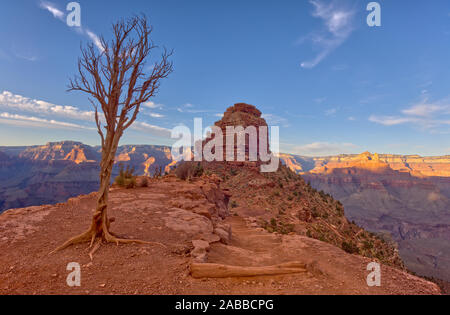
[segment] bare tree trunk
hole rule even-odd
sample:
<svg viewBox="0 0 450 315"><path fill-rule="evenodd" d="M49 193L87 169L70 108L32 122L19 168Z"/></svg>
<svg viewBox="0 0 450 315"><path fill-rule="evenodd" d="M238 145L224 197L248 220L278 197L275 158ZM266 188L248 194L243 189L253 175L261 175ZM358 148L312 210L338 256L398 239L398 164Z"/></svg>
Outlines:
<svg viewBox="0 0 450 315"><path fill-rule="evenodd" d="M101 37L102 50L98 51L91 42L82 52L82 56L78 62L78 69L79 75L70 80L69 91L80 91L86 93L90 96L89 100L95 108L95 120L98 132L101 138L102 152L102 158L100 166L100 186L97 197L97 206L89 229L81 235L72 238L58 248L54 252L65 248L73 244L81 243L90 240L92 248L96 239L97 243L91 251L90 256L95 252L103 241L117 243L139 243L164 245L156 243L116 238L109 230L110 224L108 217L108 198L112 171L119 141L125 130L131 126L136 120L142 104L150 100L156 93L160 85L160 81L168 76L173 70L173 64L167 59L173 54L164 50L160 61L155 63L150 73L145 75L144 71L146 62L150 59L152 51L156 48L151 39L152 27L148 24L145 16L135 16L126 21L122 20L113 25L114 38L110 43ZM98 109L99 104L104 115L100 117ZM107 124L102 128L102 120Z"/></svg>
<svg viewBox="0 0 450 315"><path fill-rule="evenodd" d="M107 213L108 205L109 193L112 171L114 164L114 160L117 150L120 137L120 130L118 133L112 134L108 132L105 145L107 147L102 149L102 153L101 168L99 176L100 176L100 186L97 197L97 206L92 221L90 230L93 232L93 238L100 238L109 241L111 240L111 236L109 229L110 224Z"/></svg>

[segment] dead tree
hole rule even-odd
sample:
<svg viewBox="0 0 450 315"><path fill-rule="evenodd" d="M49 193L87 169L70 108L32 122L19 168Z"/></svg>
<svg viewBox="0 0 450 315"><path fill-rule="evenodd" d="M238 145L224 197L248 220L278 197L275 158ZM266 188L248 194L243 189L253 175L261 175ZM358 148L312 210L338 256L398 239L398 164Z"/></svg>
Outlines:
<svg viewBox="0 0 450 315"><path fill-rule="evenodd" d="M151 39L152 29L145 16L135 16L127 20L122 20L112 25L113 39L110 41L100 38L101 47L97 47L91 44L81 48L82 54L78 61L78 74L69 82L69 91L80 91L86 93L95 109L95 120L99 134L101 138L102 156L100 166L100 187L98 193L96 210L93 216L90 228L84 233L69 240L56 250L60 250L77 243L90 242L91 256L100 245L102 241L117 243L150 243L137 240L131 240L118 238L109 230L110 224L107 213L109 188L114 161L119 142L125 130L129 128L136 120L142 104L149 101L155 94L160 86L161 80L167 77L173 70L173 65L170 59L172 53L164 49L161 56L150 66L149 61L157 48ZM98 106L103 114L99 114Z"/></svg>

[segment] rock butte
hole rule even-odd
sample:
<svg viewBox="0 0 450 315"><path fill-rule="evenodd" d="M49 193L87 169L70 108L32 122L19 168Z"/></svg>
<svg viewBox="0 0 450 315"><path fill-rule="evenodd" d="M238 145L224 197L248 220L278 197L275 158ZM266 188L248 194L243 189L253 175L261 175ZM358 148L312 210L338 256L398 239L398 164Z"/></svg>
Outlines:
<svg viewBox="0 0 450 315"><path fill-rule="evenodd" d="M157 222L151 228L157 230L183 231L183 225L191 230L202 229L208 232L205 240L200 237L183 237L174 243L189 242L194 250L191 257L200 262L206 261L226 265L238 265L244 261L253 266L276 266L287 262L277 258L288 258L292 262L312 263L303 261L300 257L312 257L308 251L290 257L287 250L280 256L280 248L274 240L274 234L262 234L260 219L269 222L274 217L279 224L295 224L298 235L283 235L280 240L292 243L291 251L311 245L311 241L317 242L318 252L331 251L333 258L316 255L319 260L326 259L333 261L338 257L344 258L339 265L342 271L348 265L364 270L361 261L357 264L339 249L343 237L357 241L362 232L336 213L337 207L330 198L325 202L326 196L320 196L309 189L302 180L295 183L285 179L293 176L284 168L278 173L266 178L255 169L244 163L216 169L225 181L219 184L225 196L230 193L238 206L233 212L237 217L220 216L215 224L211 209L199 206L196 202L200 200L195 188L188 194L194 202L181 202L168 191L165 181L155 180L145 196L136 191L113 192L120 207L116 208L116 214L124 212L117 224L122 220L126 236L138 236L140 217L146 214L145 223L157 218ZM435 173L439 165L447 163L450 157L432 158L423 158L415 156L405 157L364 153L364 154L312 159L289 155L281 156L287 165L298 173L318 169L327 173L334 164L340 170L361 170L373 173L386 171L396 175L393 168L404 169L403 174L423 175L407 169L419 168L420 163L432 163L431 173ZM95 167L98 149L72 142L44 146L19 149L0 148L14 154L7 156L0 154L0 170L8 170L20 153L22 161L33 161L38 169L65 162L61 174L72 174L78 180L88 174L79 172L87 166L95 179L98 172ZM118 160L137 166L140 174L150 172L156 167L174 165L170 155L170 148L153 146L124 146L119 149ZM217 124L222 127L226 124L252 125L263 126L267 124L253 105L237 104L228 110ZM436 292L434 287L427 282L415 282L418 278L412 278L401 272L393 277L402 279L403 283L392 282L396 287L382 292L431 292ZM40 217L31 216L26 220L26 214L33 214L34 210L24 209L17 218L33 224L19 225L19 233L37 232L44 238L48 235L32 222L43 222ZM68 212L74 213L74 220L83 214L89 219L89 208L84 209L82 213L73 212L76 208L70 203L66 205L59 205L54 209L67 210L58 219L66 226L73 226L64 215ZM33 178L34 184L39 183L30 190L30 194L36 191L48 195L48 178L39 174L39 179ZM304 237L307 231L326 234L313 236L317 238L323 237L327 244ZM60 175L55 183L58 192L65 185ZM370 292L356 284L351 284L359 292ZM222 244L208 247L197 241L206 241L211 244ZM12 217L9 211L6 224L11 227ZM381 189L378 184L371 181L368 186ZM4 236L7 246L12 246L9 236ZM83 154L72 153L73 148L83 150ZM155 240L156 236L150 232L146 239ZM56 222L45 221L43 225L49 227ZM141 197L146 204L132 202ZM320 266L327 273L332 266ZM338 292L325 285L327 292ZM401 231L406 235L411 233L403 227ZM198 223L188 224L177 221L180 217L182 221ZM402 179L397 184L410 185ZM357 276L349 271L354 277L365 277L360 272ZM136 216L136 221L129 220L132 214ZM440 195L432 195L433 199L440 199ZM48 207L44 207L42 214L48 212ZM296 242L294 237L300 237L302 241ZM30 246L22 251L34 250ZM28 196L22 196L23 200L28 200ZM249 243L249 237L256 239ZM76 182L71 178L70 185ZM163 257L174 259L171 255ZM85 187L82 181L79 187ZM391 250L385 247L387 254ZM189 236L187 228L184 233ZM405 164L405 170L400 164Z"/></svg>
<svg viewBox="0 0 450 315"><path fill-rule="evenodd" d="M268 126L264 118L262 118L262 113L253 105L242 103L238 103L233 106L229 107L224 114L221 120L218 121L214 124L222 130L223 138L223 159L225 162L226 158L227 146L226 141L228 133L226 128L232 126L245 128L254 126L257 133L257 142L256 140L258 156L257 155L258 162L253 163L249 161L249 138L246 134L245 151L245 160L247 165L259 166L261 162L259 157L260 147L259 131L261 127L268 127ZM236 159L238 150L237 139L237 135L234 138L234 145L233 150L235 159ZM269 146L269 138L267 133L265 152L270 153ZM203 146L215 137L210 136L203 142ZM234 162L235 164L240 165L245 164L241 162Z"/></svg>

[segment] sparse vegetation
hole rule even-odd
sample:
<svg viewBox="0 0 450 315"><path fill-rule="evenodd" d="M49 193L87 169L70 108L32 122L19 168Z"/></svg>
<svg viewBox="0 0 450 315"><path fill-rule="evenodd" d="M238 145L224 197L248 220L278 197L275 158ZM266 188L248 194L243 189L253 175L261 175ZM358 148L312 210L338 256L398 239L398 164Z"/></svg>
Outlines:
<svg viewBox="0 0 450 315"><path fill-rule="evenodd" d="M232 168L230 170L230 174L231 176L235 176L239 173L238 172L236 169Z"/></svg>
<svg viewBox="0 0 450 315"><path fill-rule="evenodd" d="M126 169L125 170L123 164L122 164L118 167L120 167L119 175L115 178L115 184L119 186L120 187L130 189L134 188L137 186L136 181L136 177L134 174L135 171L134 168L130 168L128 165Z"/></svg>
<svg viewBox="0 0 450 315"><path fill-rule="evenodd" d="M351 241L343 241L342 244L341 248L346 252L350 254L357 254L359 253L359 249L355 243Z"/></svg>
<svg viewBox="0 0 450 315"><path fill-rule="evenodd" d="M292 224L287 224L281 221L277 221L277 218L273 218L269 221L271 222L263 221L260 225L270 233L278 233L286 235L294 231L294 225Z"/></svg>
<svg viewBox="0 0 450 315"><path fill-rule="evenodd" d="M175 171L175 175L179 178L183 180L189 180L196 177L200 177L203 175L204 171L202 164L200 162L194 163L196 162L183 162L182 164L178 165L178 166Z"/></svg>

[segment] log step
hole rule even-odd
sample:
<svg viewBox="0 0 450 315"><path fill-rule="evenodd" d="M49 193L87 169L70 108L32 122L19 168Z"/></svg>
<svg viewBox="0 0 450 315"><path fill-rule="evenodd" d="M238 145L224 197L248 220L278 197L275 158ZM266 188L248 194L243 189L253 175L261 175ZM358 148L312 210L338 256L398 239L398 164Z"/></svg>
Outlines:
<svg viewBox="0 0 450 315"><path fill-rule="evenodd" d="M220 278L243 277L249 277L273 275L293 274L298 273L303 273L307 271L306 264L298 262L291 262L272 266L254 267L246 267L225 265L206 263L192 263L190 267L191 276L194 278Z"/></svg>

